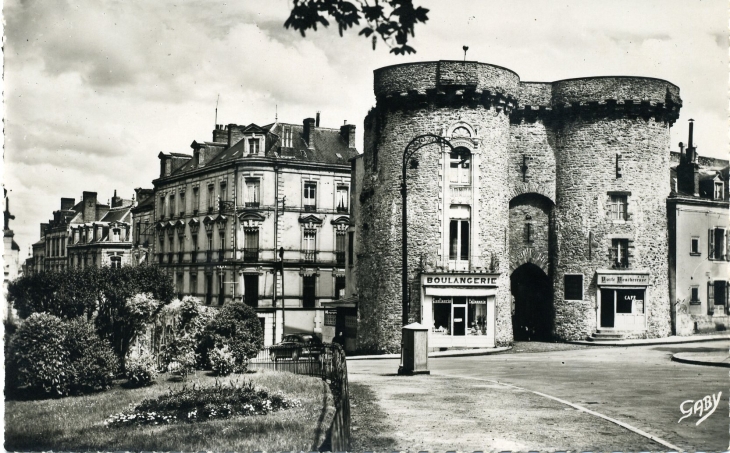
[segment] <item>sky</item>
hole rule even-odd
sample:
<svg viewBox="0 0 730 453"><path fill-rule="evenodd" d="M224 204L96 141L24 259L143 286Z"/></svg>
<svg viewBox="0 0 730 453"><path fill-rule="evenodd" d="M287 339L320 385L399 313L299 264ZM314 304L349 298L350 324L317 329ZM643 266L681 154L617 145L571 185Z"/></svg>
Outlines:
<svg viewBox="0 0 730 453"><path fill-rule="evenodd" d="M418 53L407 56L393 55L382 41L375 46L352 29L340 38L336 28L320 29L305 36L283 27L291 5L287 0L257 0L218 2L196 1L4 0L4 61L5 139L2 172L15 220L10 222L24 260L31 244L39 239L39 223L47 221L60 206L60 197L80 198L82 191L95 191L104 203L116 192L120 197L131 198L136 187L151 187L159 172L158 152L189 152L192 141L211 140L218 96L218 124L269 124L276 119L296 124L320 111L322 127L338 127L346 121L357 126L358 149L362 148L363 117L374 104L372 70L397 63L464 58L462 46L470 46L466 59L504 66L518 73L522 81L552 81L567 78L609 75L630 75L663 78L679 86L684 108L671 133L671 149L687 139L687 119L695 118L695 140L700 154L728 159L728 2L723 0L481 0L463 1L413 0L429 10L427 23L418 25L409 43Z"/></svg>

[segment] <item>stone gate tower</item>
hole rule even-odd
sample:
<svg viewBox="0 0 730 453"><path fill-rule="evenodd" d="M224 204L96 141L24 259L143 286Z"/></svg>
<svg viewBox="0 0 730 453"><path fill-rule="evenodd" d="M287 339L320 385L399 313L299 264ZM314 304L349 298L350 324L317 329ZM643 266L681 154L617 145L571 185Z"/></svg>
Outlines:
<svg viewBox="0 0 730 453"><path fill-rule="evenodd" d="M669 192L669 128L680 114L679 88L663 80L635 77L599 77L544 83L522 82L512 70L479 62L441 61L388 66L375 71L376 106L366 116L364 155L354 163L353 198L359 224L354 226L357 256L354 260L358 297L358 348L365 351L398 351L400 346L401 308L401 160L404 148L416 135L435 134L447 139L453 147L433 144L422 148L408 166L408 227L410 319L428 326L430 348L504 345L516 338L579 339L607 329L631 336L667 336L670 323L667 278L667 237L665 200Z"/></svg>

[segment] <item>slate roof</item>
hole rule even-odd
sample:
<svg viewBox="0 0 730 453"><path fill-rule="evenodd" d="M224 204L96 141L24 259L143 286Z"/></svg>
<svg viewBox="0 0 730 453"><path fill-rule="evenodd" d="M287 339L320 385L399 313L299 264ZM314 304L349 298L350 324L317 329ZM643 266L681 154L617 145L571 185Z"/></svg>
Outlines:
<svg viewBox="0 0 730 453"><path fill-rule="evenodd" d="M102 222L125 222L129 223L131 221L131 217L130 212L131 206L128 205L123 207L115 208L110 209L100 220Z"/></svg>
<svg viewBox="0 0 730 453"><path fill-rule="evenodd" d="M276 123L260 126L253 123L246 126L238 126L244 135L249 132L265 133L264 156L268 158L282 158L290 160L315 163L348 165L348 159L359 155L355 148L350 148L342 136L339 129L317 127L313 129L313 149L310 149L304 139L304 128L302 124ZM212 142L194 142L195 146L205 147L208 154L206 158L205 167L243 157L245 142L242 140L227 149L225 144ZM196 169L198 164L191 159L173 172L171 176L179 175ZM281 139L284 127L291 128L292 132L292 147L282 147Z"/></svg>

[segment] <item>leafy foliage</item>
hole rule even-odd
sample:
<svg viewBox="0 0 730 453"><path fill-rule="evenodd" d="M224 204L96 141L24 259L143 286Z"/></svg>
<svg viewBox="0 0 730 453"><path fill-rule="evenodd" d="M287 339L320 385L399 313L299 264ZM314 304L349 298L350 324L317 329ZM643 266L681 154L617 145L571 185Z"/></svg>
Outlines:
<svg viewBox="0 0 730 453"><path fill-rule="evenodd" d="M360 24L360 18L364 19L367 25L361 29L359 35L372 38L373 49L375 49L378 35L391 48L390 52L399 55L414 53L417 51L407 44L409 36L413 37L415 25L419 23L426 23L428 19L427 14L429 10L422 7L413 5L413 0L375 0L373 5L366 0L358 0L354 2L342 0L293 0L293 6L289 17L285 22L284 26L299 31L303 37L306 31L311 29L317 31L318 24L326 28L330 24L325 15L333 19L337 25L340 36L348 29Z"/></svg>
<svg viewBox="0 0 730 453"><path fill-rule="evenodd" d="M209 354L210 366L215 373L220 376L227 376L234 372L235 366L235 359L226 345L222 347L217 347L212 349Z"/></svg>
<svg viewBox="0 0 730 453"><path fill-rule="evenodd" d="M47 314L33 314L23 322L12 339L6 359L7 368L13 371L7 375L12 379L7 382L11 389L23 388L35 396L64 396L70 394L80 394L109 388L118 368L118 361L107 342L98 337L92 325L82 319L66 322L55 316Z"/></svg>
<svg viewBox="0 0 730 453"><path fill-rule="evenodd" d="M199 299L191 296L187 296L180 300L176 300L162 309L158 318L161 322L160 330L164 329L166 325L173 325L172 336L168 338L166 343L161 346L160 355L163 364L167 367L168 371L177 372L185 376L195 370L198 360L196 352L204 327L211 318L206 306L202 305Z"/></svg>
<svg viewBox="0 0 730 453"><path fill-rule="evenodd" d="M210 354L213 349L227 347L234 359L234 372L246 372L248 360L256 355L263 347L263 333L256 312L250 307L242 302L233 302L222 307L204 329L199 347L200 356L210 364Z"/></svg>
<svg viewBox="0 0 730 453"><path fill-rule="evenodd" d="M146 351L136 357L128 358L126 362L125 376L128 380L128 385L132 387L140 387L152 385L157 377L157 366L153 356L148 352Z"/></svg>
<svg viewBox="0 0 730 453"><path fill-rule="evenodd" d="M218 382L213 386L204 387L194 384L190 389L186 386L176 391L171 389L169 393L154 399L146 399L131 411L112 415L105 423L109 426L144 425L149 424L163 424L181 421L194 422L215 419L222 419L242 415L264 415L274 411L301 406L301 401L289 399L278 393L271 393L264 389L257 389L251 381L244 381L242 385L232 382L228 386L222 385Z"/></svg>

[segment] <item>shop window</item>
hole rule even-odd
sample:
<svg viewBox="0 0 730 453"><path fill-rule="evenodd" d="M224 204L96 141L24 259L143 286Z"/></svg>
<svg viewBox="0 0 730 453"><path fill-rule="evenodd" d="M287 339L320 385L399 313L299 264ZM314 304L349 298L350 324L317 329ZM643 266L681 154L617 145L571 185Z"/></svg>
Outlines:
<svg viewBox="0 0 730 453"><path fill-rule="evenodd" d="M697 305L701 303L701 302L699 298L699 286L694 284L691 288L691 293L690 304Z"/></svg>
<svg viewBox="0 0 730 453"><path fill-rule="evenodd" d="M312 275L310 276L303 276L303 291L302 295L303 305L304 308L315 308L316 292L316 276Z"/></svg>
<svg viewBox="0 0 730 453"><path fill-rule="evenodd" d="M316 199L317 183L309 181L304 183L303 204L305 211L316 211Z"/></svg>
<svg viewBox="0 0 730 453"><path fill-rule="evenodd" d="M564 296L565 300L583 300L583 274L564 274Z"/></svg>
<svg viewBox="0 0 730 453"><path fill-rule="evenodd" d="M449 246L449 259L454 260L469 261L469 247L470 229L468 220L451 220L450 223Z"/></svg>
<svg viewBox="0 0 730 453"><path fill-rule="evenodd" d="M485 335L487 332L487 302L486 298L468 298L467 302L469 310L468 316L469 324L469 335Z"/></svg>
<svg viewBox="0 0 730 453"><path fill-rule="evenodd" d="M624 313L628 314L632 313L632 299L628 298L627 300L626 296L622 297L618 296L616 303L616 313Z"/></svg>
<svg viewBox="0 0 730 453"><path fill-rule="evenodd" d="M700 248L700 238L698 237L693 237L691 238L690 251L690 255L701 255Z"/></svg>
<svg viewBox="0 0 730 453"><path fill-rule="evenodd" d="M246 196L245 207L260 207L260 179L256 178L248 178L245 180L246 188Z"/></svg>
<svg viewBox="0 0 730 453"><path fill-rule="evenodd" d="M716 228L708 230L708 244L709 260L724 260L727 258L726 245L726 231L722 228Z"/></svg>
<svg viewBox="0 0 730 453"><path fill-rule="evenodd" d="M449 181L453 184L460 184L467 185L471 184L471 173L470 169L471 161L471 155L466 149L458 149L460 150L451 152L449 162L450 162Z"/></svg>
<svg viewBox="0 0 730 453"><path fill-rule="evenodd" d="M432 330L435 334L450 335L451 333L451 298L441 298L433 297L433 323Z"/></svg>
<svg viewBox="0 0 730 453"><path fill-rule="evenodd" d="M610 206L610 216L611 220L628 220L627 210L628 202L628 196L624 194L611 194L609 208Z"/></svg>

